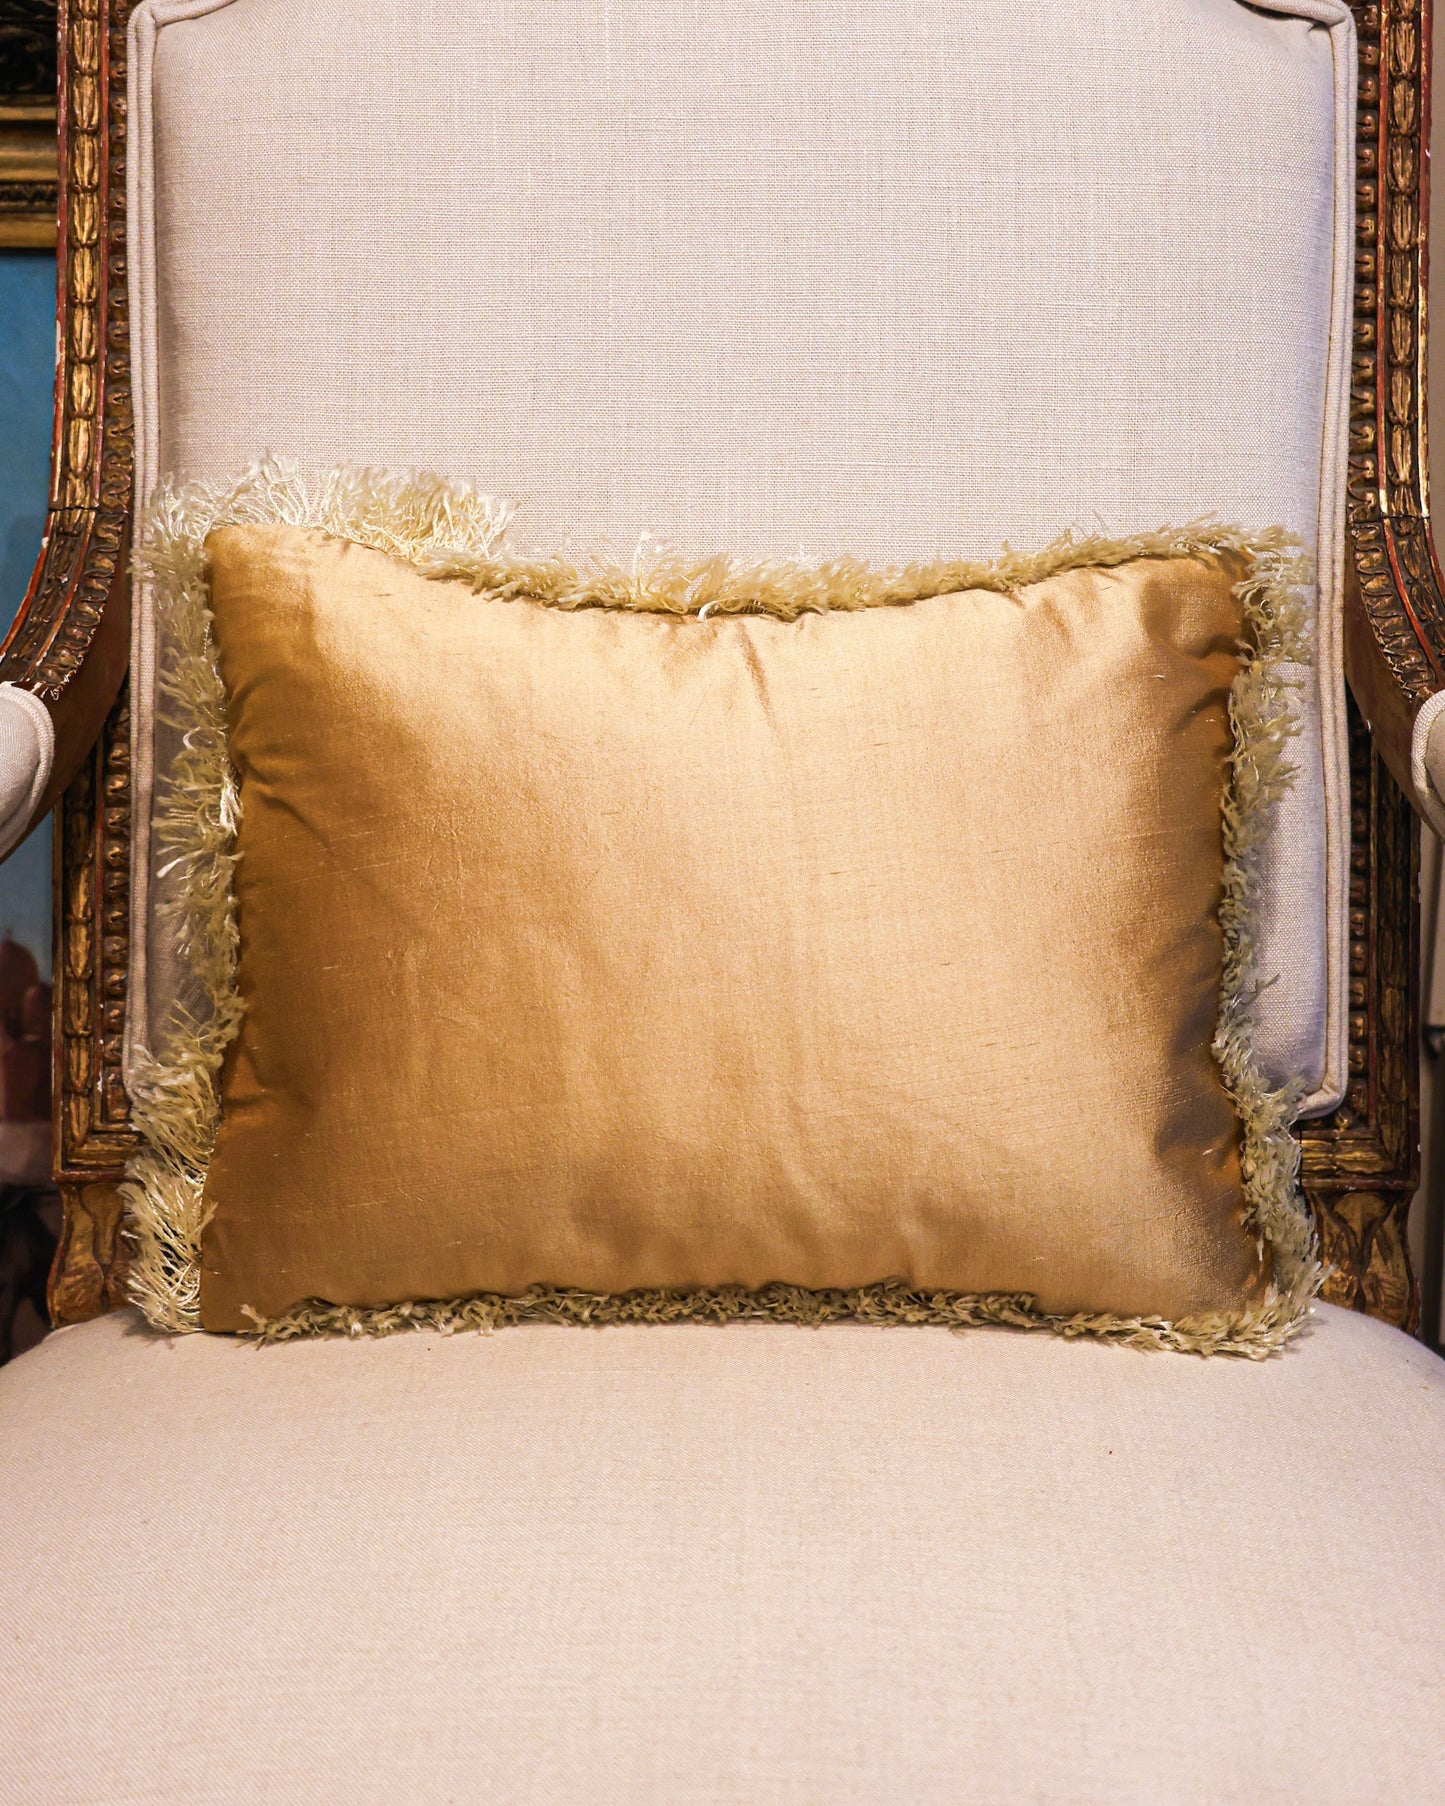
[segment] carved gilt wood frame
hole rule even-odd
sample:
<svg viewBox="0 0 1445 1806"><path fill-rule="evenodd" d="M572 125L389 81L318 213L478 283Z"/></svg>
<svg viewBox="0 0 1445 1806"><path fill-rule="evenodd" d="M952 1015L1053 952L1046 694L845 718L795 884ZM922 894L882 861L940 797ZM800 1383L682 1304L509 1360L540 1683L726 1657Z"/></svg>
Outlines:
<svg viewBox="0 0 1445 1806"><path fill-rule="evenodd" d="M1430 538L1425 487L1424 356L1430 0L1353 0L1359 31L1358 232L1348 518L1352 566L1346 636L1353 703L1349 1091L1341 1108L1302 1132L1306 1186L1321 1223L1335 1301L1411 1326L1419 1308L1405 1242L1405 1218L1418 1178L1418 827L1407 800L1409 727L1419 703L1445 683L1445 590ZM59 350L49 528L27 597L0 655L0 678L29 686L49 701L57 721L60 797L56 838L56 1161L66 1220L50 1288L53 1317L62 1324L91 1316L121 1301L125 1259L116 1184L134 1140L119 1063L128 958L130 783L124 672L129 613L125 566L133 481L124 183L126 22L135 0L61 0Z"/></svg>

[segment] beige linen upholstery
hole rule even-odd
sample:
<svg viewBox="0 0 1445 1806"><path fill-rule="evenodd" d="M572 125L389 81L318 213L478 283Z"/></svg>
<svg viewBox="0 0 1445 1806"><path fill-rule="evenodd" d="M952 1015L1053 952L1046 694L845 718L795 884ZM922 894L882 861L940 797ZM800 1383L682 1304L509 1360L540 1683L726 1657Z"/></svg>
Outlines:
<svg viewBox="0 0 1445 1806"><path fill-rule="evenodd" d="M1343 1083L1346 812L1337 621L1352 230L1354 39L1347 6L1311 0L1267 11L1226 0L1047 0L705 0L679 11L634 0L457 0L444 6L405 0L146 0L133 22L130 259L140 492L161 476L228 479L267 449L311 466L427 464L519 501L518 545L628 553L643 530L694 553L995 556L1002 541L1037 546L1071 523L1124 535L1201 515L1291 529L1321 548L1320 680L1305 683L1300 783L1280 814L1261 948L1261 1053L1328 1104ZM140 595L134 668L137 817L131 1055L178 982L170 930L149 908L150 615Z"/></svg>
<svg viewBox="0 0 1445 1806"><path fill-rule="evenodd" d="M590 1331L551 1327L255 1348L218 1337L154 1338L128 1313L62 1332L0 1373L0 1625L0 1798L19 1806L496 1801L512 1806L1022 1806L1302 1806L1445 1798L1445 1365L1396 1331L1325 1307L1303 1341L1264 1366L1152 1356L1001 1331L670 1327Z"/></svg>

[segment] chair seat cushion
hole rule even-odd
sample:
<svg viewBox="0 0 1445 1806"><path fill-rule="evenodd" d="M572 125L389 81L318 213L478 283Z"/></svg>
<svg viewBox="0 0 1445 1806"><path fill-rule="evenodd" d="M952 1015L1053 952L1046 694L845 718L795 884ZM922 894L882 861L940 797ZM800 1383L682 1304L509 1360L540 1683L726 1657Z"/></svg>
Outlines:
<svg viewBox="0 0 1445 1806"><path fill-rule="evenodd" d="M1326 1307L1292 1350L1263 1365L1173 1358L1016 1333L771 1326L513 1330L259 1347L217 1337L158 1338L128 1312L59 1333L0 1374L0 1625L0 1799L18 1802L442 1801L773 1802L1319 1802L1440 1798L1445 1777L1445 1364L1396 1331Z"/></svg>

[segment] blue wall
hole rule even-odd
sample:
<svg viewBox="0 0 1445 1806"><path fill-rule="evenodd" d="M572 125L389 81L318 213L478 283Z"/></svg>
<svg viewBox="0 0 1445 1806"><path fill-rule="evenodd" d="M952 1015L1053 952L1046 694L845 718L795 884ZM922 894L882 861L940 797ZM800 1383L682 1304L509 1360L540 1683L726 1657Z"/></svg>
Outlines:
<svg viewBox="0 0 1445 1806"><path fill-rule="evenodd" d="M0 629L8 628L27 586L43 530L48 486L55 345L55 260L46 252L0 252ZM0 934L7 928L35 954L43 973L49 970L51 955L50 863L51 833L47 822L0 869Z"/></svg>

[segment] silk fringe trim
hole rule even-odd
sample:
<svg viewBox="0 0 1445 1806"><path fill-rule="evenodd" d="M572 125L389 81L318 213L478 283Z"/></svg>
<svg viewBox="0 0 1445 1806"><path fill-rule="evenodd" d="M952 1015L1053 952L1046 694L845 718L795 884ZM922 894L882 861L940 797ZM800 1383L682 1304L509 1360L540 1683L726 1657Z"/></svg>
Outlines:
<svg viewBox="0 0 1445 1806"><path fill-rule="evenodd" d="M1290 668L1309 665L1308 562L1295 540L1277 528L1253 534L1205 521L1123 539L1067 534L1039 553L1005 552L992 562L939 559L883 569L852 559L686 560L648 540L630 562L511 557L501 548L511 510L490 498L430 475L338 470L310 484L288 463L265 461L233 486L163 487L146 515L135 565L152 592L158 623L157 713L180 734L180 749L158 793L155 842L180 883L174 918L179 950L205 1001L199 1013L174 1005L155 1052L143 1054L132 1077L132 1118L144 1141L123 1183L132 1253L129 1295L156 1329L198 1332L205 1176L219 1121L221 1062L242 1021L236 978L238 932L233 884L241 797L227 751L225 701L212 639L206 537L221 527L253 524L307 526L397 557L437 578L464 581L476 594L561 608L614 607L669 614L766 613L789 621L809 612L897 605L969 589L1009 592L1067 570L1116 566L1143 558L1239 558L1245 635L1229 704L1233 741L1223 802L1223 983L1213 1052L1241 1123L1245 1227L1272 1256L1269 1290L1254 1308L1177 1318L1039 1312L1029 1295L918 1291L895 1279L853 1290L808 1290L790 1285L598 1295L553 1287L365 1309L310 1300L245 1332L267 1342L314 1334L373 1335L426 1326L444 1333L540 1321L588 1325L755 1320L968 1326L990 1323L1187 1352L1268 1357L1302 1327L1323 1276L1313 1219L1299 1189L1299 1147L1291 1131L1301 1092L1269 1085L1254 1055L1254 923L1269 813L1294 777L1287 746L1297 731Z"/></svg>

